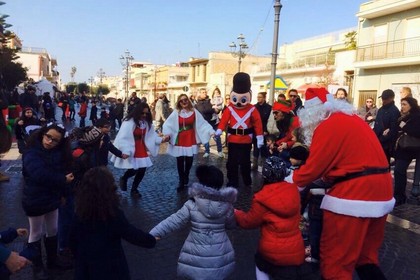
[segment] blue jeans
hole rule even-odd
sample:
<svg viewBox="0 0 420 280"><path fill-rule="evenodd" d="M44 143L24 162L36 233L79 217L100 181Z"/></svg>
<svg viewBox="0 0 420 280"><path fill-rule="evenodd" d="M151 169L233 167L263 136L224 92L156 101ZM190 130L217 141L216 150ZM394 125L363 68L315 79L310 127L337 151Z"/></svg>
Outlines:
<svg viewBox="0 0 420 280"><path fill-rule="evenodd" d="M214 139L216 143L217 149L218 152L222 152L222 148L221 137L219 136L214 136L213 139ZM205 145L204 143L205 151L206 153L210 153L210 145L211 144L207 143Z"/></svg>

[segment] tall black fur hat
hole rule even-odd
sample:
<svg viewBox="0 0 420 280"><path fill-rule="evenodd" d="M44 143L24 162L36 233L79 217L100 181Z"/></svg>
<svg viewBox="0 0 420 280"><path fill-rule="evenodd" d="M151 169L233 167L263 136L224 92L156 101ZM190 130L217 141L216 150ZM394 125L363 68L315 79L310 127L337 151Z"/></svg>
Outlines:
<svg viewBox="0 0 420 280"><path fill-rule="evenodd" d="M233 78L233 86L232 91L239 94L244 93L250 92L251 88L251 84L250 77L247 73L241 72L239 72L235 74Z"/></svg>

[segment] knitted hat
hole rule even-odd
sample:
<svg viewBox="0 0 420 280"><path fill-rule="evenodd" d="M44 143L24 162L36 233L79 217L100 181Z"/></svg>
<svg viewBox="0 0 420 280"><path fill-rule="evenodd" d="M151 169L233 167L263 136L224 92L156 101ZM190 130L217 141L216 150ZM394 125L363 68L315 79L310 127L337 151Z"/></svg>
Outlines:
<svg viewBox="0 0 420 280"><path fill-rule="evenodd" d="M70 137L73 139L77 139L80 143L80 144L85 146L93 144L97 142L101 139L103 135L100 129L96 127L92 126L88 127L82 128L74 128L72 132Z"/></svg>
<svg viewBox="0 0 420 280"><path fill-rule="evenodd" d="M286 113L290 113L290 111L292 111L294 106L289 102L285 101L281 101L277 102L274 102L272 107L272 111L280 111Z"/></svg>
<svg viewBox="0 0 420 280"><path fill-rule="evenodd" d="M305 97L305 108L307 108L322 104L325 104L333 100L335 98L324 88L309 88L306 90Z"/></svg>
<svg viewBox="0 0 420 280"><path fill-rule="evenodd" d="M290 172L285 161L282 159L276 156L272 156L267 158L263 165L262 171L262 175L266 183L273 183L283 181L284 179Z"/></svg>
<svg viewBox="0 0 420 280"><path fill-rule="evenodd" d="M250 92L251 88L251 84L250 77L247 73L241 72L239 72L235 74L233 78L233 86L232 91L240 94Z"/></svg>
<svg viewBox="0 0 420 280"><path fill-rule="evenodd" d="M196 170L196 177L197 177L200 184L216 189L220 189L223 185L223 180L224 176L222 171L216 167L212 165L199 165Z"/></svg>
<svg viewBox="0 0 420 280"><path fill-rule="evenodd" d="M292 158L298 160L306 161L309 155L309 152L306 146L300 145L295 145L297 146L293 146L290 150L290 158Z"/></svg>

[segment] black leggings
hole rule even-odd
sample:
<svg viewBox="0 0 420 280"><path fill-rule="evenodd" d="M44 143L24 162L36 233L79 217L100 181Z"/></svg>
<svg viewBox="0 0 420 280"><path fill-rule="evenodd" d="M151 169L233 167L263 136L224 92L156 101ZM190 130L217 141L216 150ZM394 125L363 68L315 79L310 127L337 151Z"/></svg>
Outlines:
<svg viewBox="0 0 420 280"><path fill-rule="evenodd" d="M126 180L135 175L135 177L132 186L132 191L136 189L137 189L145 174L146 168L140 168L138 169L129 169L124 173L123 178Z"/></svg>
<svg viewBox="0 0 420 280"><path fill-rule="evenodd" d="M177 161L177 167L179 178L179 183L184 185L189 183L189 176L190 170L192 166L193 161L193 157L183 156L179 157L176 157Z"/></svg>

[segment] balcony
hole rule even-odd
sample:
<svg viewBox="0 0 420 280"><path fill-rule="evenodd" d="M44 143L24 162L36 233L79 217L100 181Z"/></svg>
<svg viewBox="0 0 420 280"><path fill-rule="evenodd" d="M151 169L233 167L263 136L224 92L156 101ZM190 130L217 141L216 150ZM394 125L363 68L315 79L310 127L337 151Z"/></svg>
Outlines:
<svg viewBox="0 0 420 280"><path fill-rule="evenodd" d="M405 39L385 42L383 43L360 46L357 49L355 66L359 68L368 68L387 67L407 65L418 64L420 61L420 37L419 37Z"/></svg>

